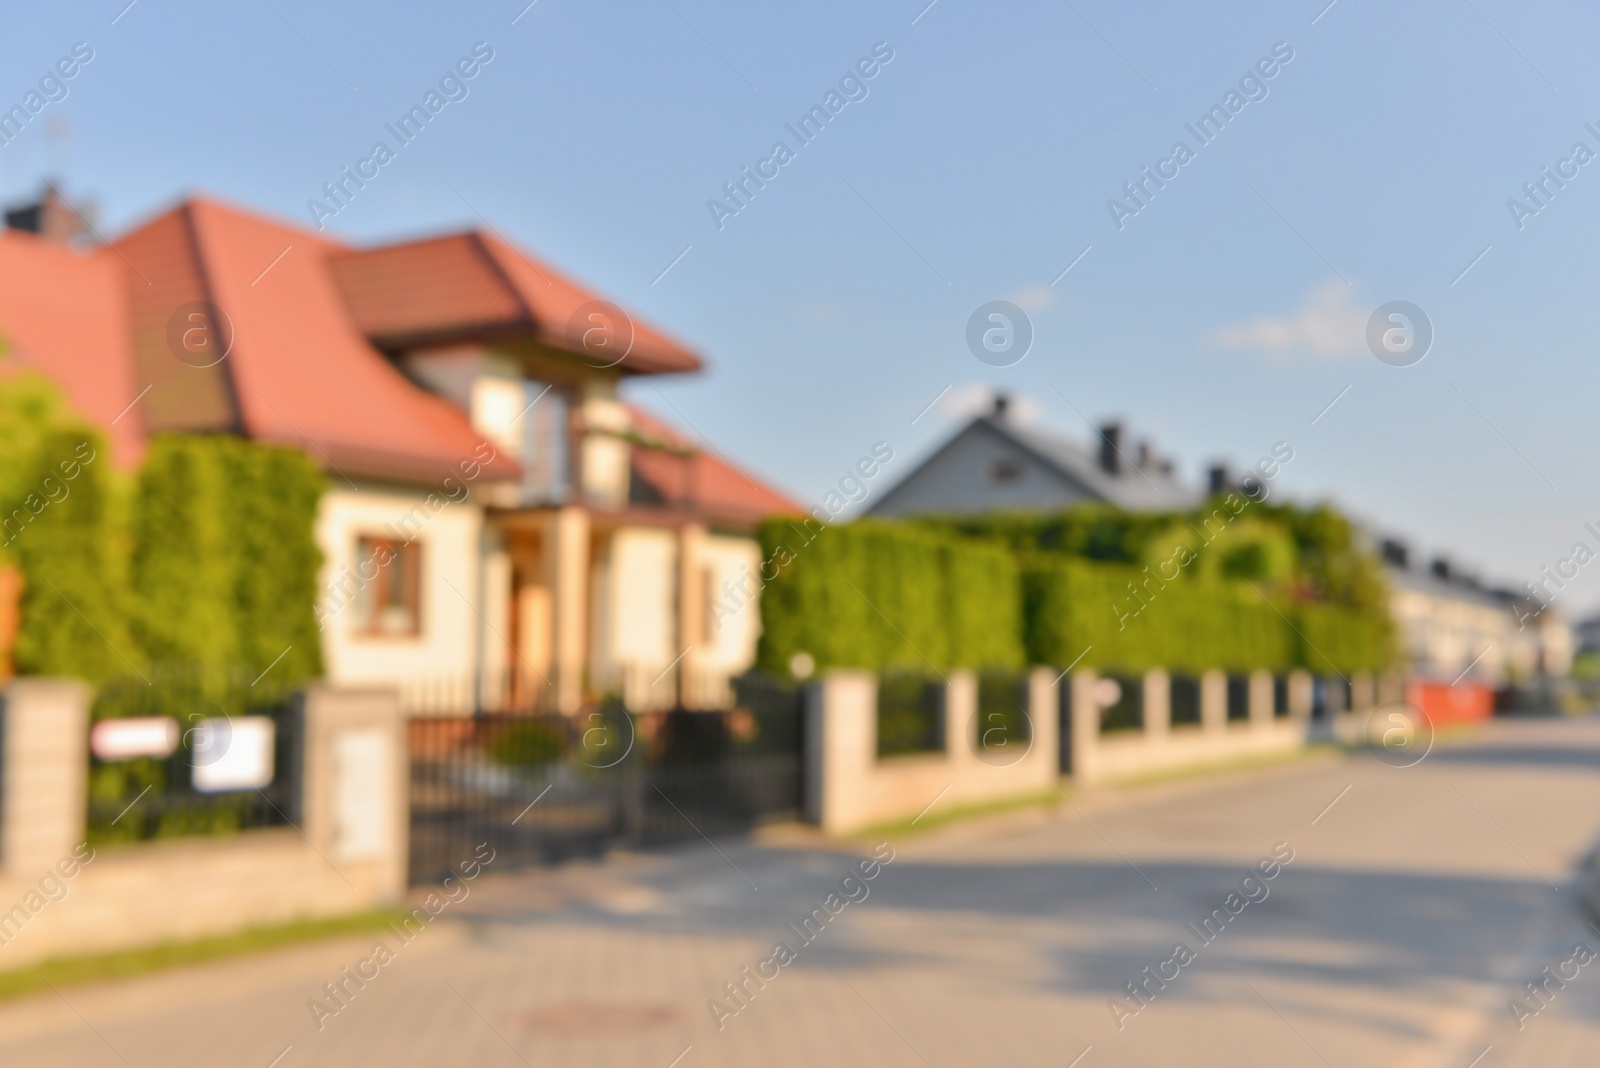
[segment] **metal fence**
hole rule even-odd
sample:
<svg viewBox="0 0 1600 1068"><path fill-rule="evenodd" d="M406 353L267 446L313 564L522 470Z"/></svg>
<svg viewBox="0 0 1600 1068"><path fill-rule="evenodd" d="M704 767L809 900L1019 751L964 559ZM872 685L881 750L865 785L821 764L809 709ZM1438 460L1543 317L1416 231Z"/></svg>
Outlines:
<svg viewBox="0 0 1600 1068"><path fill-rule="evenodd" d="M1226 677L1226 718L1230 721L1242 721L1250 719L1250 681L1248 676L1231 674Z"/></svg>
<svg viewBox="0 0 1600 1068"><path fill-rule="evenodd" d="M927 752L938 752L945 750L945 687L944 682L919 673L890 672L880 677L877 694L877 756L881 758Z"/></svg>
<svg viewBox="0 0 1600 1068"><path fill-rule="evenodd" d="M977 682L977 715L972 743L978 755L996 759L1023 754L1031 744L1033 733L1029 709L1030 696L1029 679L1027 673L1012 671L987 671L979 674Z"/></svg>
<svg viewBox="0 0 1600 1068"><path fill-rule="evenodd" d="M91 741L88 772L87 841L96 844L231 833L239 830L287 824L298 817L300 770L300 726L287 688L251 678L249 670L185 664L148 666L138 675L112 679L100 688L91 710Z"/></svg>
<svg viewBox="0 0 1600 1068"><path fill-rule="evenodd" d="M758 676L736 680L737 706L728 711L630 711L617 702L597 704L570 716L553 713L415 717L410 721L411 787L410 877L414 884L442 879L453 863L485 841L497 852L497 868L553 863L576 856L597 855L616 845L643 846L679 839L741 831L761 823L798 815L801 803L801 703L797 690Z"/></svg>
<svg viewBox="0 0 1600 1068"><path fill-rule="evenodd" d="M1099 681L1108 692L1103 695L1100 724L1102 733L1127 730L1142 730L1144 725L1144 705L1143 678L1135 676L1107 675ZM1114 687L1116 694L1114 700L1108 691Z"/></svg>
<svg viewBox="0 0 1600 1068"><path fill-rule="evenodd" d="M1202 720L1201 711L1201 688L1199 680L1194 676L1178 674L1171 677L1170 686L1169 723L1174 726L1200 725Z"/></svg>

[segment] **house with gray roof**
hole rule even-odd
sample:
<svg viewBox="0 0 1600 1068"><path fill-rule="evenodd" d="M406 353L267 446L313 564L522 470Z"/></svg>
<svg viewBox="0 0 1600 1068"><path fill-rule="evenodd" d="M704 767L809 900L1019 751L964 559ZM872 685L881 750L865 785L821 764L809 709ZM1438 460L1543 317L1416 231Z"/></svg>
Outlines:
<svg viewBox="0 0 1600 1068"><path fill-rule="evenodd" d="M1012 413L1007 397L999 395L991 411L973 419L868 508L868 514L886 517L926 514L957 515L1007 511L1057 511L1084 502L1101 502L1132 511L1183 510L1198 504L1205 495L1178 478L1172 460L1160 458L1149 441L1126 441L1120 423L1103 424L1097 446L1089 446L1063 436L1021 424ZM1213 469L1213 481L1226 481L1221 469Z"/></svg>

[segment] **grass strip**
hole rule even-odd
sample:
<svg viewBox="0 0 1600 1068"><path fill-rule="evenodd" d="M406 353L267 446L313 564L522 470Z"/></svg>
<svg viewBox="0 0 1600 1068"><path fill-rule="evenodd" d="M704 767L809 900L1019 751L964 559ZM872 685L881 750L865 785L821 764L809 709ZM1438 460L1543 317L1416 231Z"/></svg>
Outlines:
<svg viewBox="0 0 1600 1068"><path fill-rule="evenodd" d="M379 929L406 914L397 909L382 909L329 918L299 919L285 923L252 927L237 932L194 939L169 941L150 946L92 954L55 956L28 966L0 972L0 999L18 998L53 986L61 987L141 975L187 965Z"/></svg>

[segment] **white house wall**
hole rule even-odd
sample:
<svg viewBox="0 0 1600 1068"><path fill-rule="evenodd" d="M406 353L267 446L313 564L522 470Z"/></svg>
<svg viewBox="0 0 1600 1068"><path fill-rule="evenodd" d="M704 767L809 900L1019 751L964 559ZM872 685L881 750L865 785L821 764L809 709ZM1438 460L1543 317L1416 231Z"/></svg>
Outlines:
<svg viewBox="0 0 1600 1068"><path fill-rule="evenodd" d="M592 631L591 670L601 689L624 693L635 706L670 700L673 679L656 679L677 657L677 536L673 531L646 528L623 528L612 534L595 563ZM653 695L648 701L644 696L645 688Z"/></svg>
<svg viewBox="0 0 1600 1068"><path fill-rule="evenodd" d="M759 586L760 546L751 539L712 535L704 540L701 556L702 564L710 572L711 600L705 638L696 648L699 665L706 671L732 676L740 674L754 664L760 628Z"/></svg>
<svg viewBox="0 0 1600 1068"><path fill-rule="evenodd" d="M365 485L358 491L333 487L323 496L314 533L325 558L319 577L319 615L327 677L334 683L397 683L406 697L422 694L442 701L451 689L470 696L480 630L480 552L484 521L481 507L469 500L453 504L436 494L430 507L428 492ZM358 539L364 536L405 538L407 532L420 549L420 625L416 636L369 636L356 632L357 613L351 598L337 591L350 589L350 576L358 576Z"/></svg>

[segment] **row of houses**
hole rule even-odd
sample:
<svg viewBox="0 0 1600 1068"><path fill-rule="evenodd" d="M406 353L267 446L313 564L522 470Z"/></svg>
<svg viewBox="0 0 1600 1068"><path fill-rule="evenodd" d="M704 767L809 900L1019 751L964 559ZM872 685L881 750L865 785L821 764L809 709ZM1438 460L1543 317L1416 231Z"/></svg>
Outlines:
<svg viewBox="0 0 1600 1068"><path fill-rule="evenodd" d="M504 707L574 710L595 693L619 693L636 709L725 707L731 680L753 664L760 613L714 610L761 563L752 530L763 516L804 511L777 488L622 397L618 388L638 377L695 374L704 364L693 350L499 236L474 230L363 248L207 198L190 198L108 242L88 242L79 215L50 187L37 203L9 213L0 242L0 326L14 362L53 377L75 408L105 428L118 467L137 465L152 435L167 431L227 433L308 450L329 473L315 535L324 555L318 616L330 680L397 684L414 712ZM874 502L877 516L1057 509L1092 500L1134 511L1186 509L1235 482L1224 465L1212 466L1205 491L1186 483L1154 446L1106 423L1091 446L1031 425L1000 396ZM1392 600L1412 674L1445 682L1469 676L1489 685L1568 670L1572 633L1555 612L1520 613L1518 596L1467 579L1441 562L1418 569L1400 542L1373 540L1388 565Z"/></svg>
<svg viewBox="0 0 1600 1068"><path fill-rule="evenodd" d="M1148 438L1134 441L1119 422L1100 425L1097 442L1091 447L1020 419L1008 397L997 394L991 410L970 420L873 504L872 514L893 518L921 513L978 515L1007 510L1055 511L1093 501L1132 512L1182 511L1199 505L1208 495L1240 486L1253 496L1264 495L1255 474L1236 477L1224 463L1209 466L1205 490L1187 484ZM1418 562L1406 541L1371 530L1362 532L1385 565L1392 613L1399 627L1406 673L1416 679L1453 684L1473 682L1498 691L1509 684L1567 675L1576 646L1573 629L1560 613L1520 592L1486 584L1443 557Z"/></svg>

